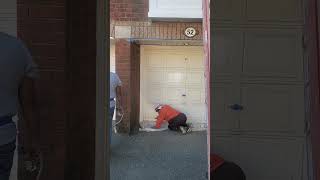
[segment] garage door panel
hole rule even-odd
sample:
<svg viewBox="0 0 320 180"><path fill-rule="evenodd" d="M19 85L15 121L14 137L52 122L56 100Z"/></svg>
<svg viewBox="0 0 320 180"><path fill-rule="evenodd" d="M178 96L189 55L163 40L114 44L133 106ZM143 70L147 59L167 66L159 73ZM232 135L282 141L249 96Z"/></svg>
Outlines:
<svg viewBox="0 0 320 180"><path fill-rule="evenodd" d="M253 32L246 32L245 55L243 65L243 75L252 78L284 78L296 80L303 80L303 68L301 38L302 37L300 32L262 31L257 31Z"/></svg>
<svg viewBox="0 0 320 180"><path fill-rule="evenodd" d="M186 65L187 57L183 56L185 55L177 54L168 54L165 56L166 60L166 67L169 68L186 68Z"/></svg>
<svg viewBox="0 0 320 180"><path fill-rule="evenodd" d="M244 0L214 0L216 1L212 1L213 5L213 18L219 20L230 21L238 19L241 17L243 17L243 10L245 2Z"/></svg>
<svg viewBox="0 0 320 180"><path fill-rule="evenodd" d="M241 90L242 104L244 108L240 115L240 130L242 131L260 133L281 133L298 134L302 135L304 130L304 98L304 92L303 87L286 85L263 85L247 84L243 84Z"/></svg>
<svg viewBox="0 0 320 180"><path fill-rule="evenodd" d="M304 154L304 144L302 139L278 139L256 138L251 138L241 137L239 141L239 154L242 154L239 157L239 164L245 172L248 180L301 180Z"/></svg>
<svg viewBox="0 0 320 180"><path fill-rule="evenodd" d="M234 73L239 72L240 72L241 68L241 64L243 55L243 33L239 32L230 31L221 29L217 29L219 30L214 30L213 37L214 41L213 42L213 51L212 55L213 57L212 66L214 74L215 74L213 78L220 78L222 77L227 78L231 78Z"/></svg>
<svg viewBox="0 0 320 180"><path fill-rule="evenodd" d="M193 105L201 105L205 103L205 90L200 88L200 87L198 88L187 88L186 95L185 100L186 98L187 103Z"/></svg>
<svg viewBox="0 0 320 180"><path fill-rule="evenodd" d="M148 76L146 77L149 83L154 85L159 84L163 84L165 81L165 73L163 69L158 69L160 68L156 69L154 68L152 69L148 69L147 72Z"/></svg>
<svg viewBox="0 0 320 180"><path fill-rule="evenodd" d="M159 54L148 54L146 58L147 58L147 63L148 68L162 68L166 66L165 62L166 64L166 62L164 58Z"/></svg>
<svg viewBox="0 0 320 180"><path fill-rule="evenodd" d="M261 21L295 21L299 23L303 22L303 4L302 0L280 0L282 1L276 0L247 0L247 16L248 20Z"/></svg>
<svg viewBox="0 0 320 180"><path fill-rule="evenodd" d="M169 84L175 85L182 84L180 85L185 85L186 81L186 70L184 69L170 69L165 72L166 78L166 82Z"/></svg>
<svg viewBox="0 0 320 180"><path fill-rule="evenodd" d="M162 102L164 98L165 89L160 86L151 86L147 88L148 99L148 103L153 104L157 104Z"/></svg>
<svg viewBox="0 0 320 180"><path fill-rule="evenodd" d="M237 113L233 112L230 110L229 105L233 104L234 103L233 94L233 89L231 84L215 84L211 87L213 90L211 102L212 102L211 110L212 114L211 123L211 131L215 132L226 131L231 131L234 129L238 128L238 122Z"/></svg>
<svg viewBox="0 0 320 180"><path fill-rule="evenodd" d="M203 53L196 52L194 53L190 53L190 54L187 59L187 68L190 70L200 70L200 71L204 69Z"/></svg>
<svg viewBox="0 0 320 180"><path fill-rule="evenodd" d="M187 76L187 86L192 86L200 88L204 87L205 80L204 76L204 72L202 71L188 71Z"/></svg>
<svg viewBox="0 0 320 180"><path fill-rule="evenodd" d="M165 95L164 99L166 100L163 100L167 103L174 104L185 104L185 101L183 96L181 95L185 94L185 89L181 87L167 87L165 91Z"/></svg>

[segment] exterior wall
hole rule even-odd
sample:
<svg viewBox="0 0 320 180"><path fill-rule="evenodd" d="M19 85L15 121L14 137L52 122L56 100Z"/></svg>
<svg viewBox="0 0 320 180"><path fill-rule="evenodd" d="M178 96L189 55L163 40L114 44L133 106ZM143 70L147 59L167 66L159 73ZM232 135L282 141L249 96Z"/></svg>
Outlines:
<svg viewBox="0 0 320 180"><path fill-rule="evenodd" d="M37 106L38 115L35 120L28 122L21 121L19 124L19 143L22 147L29 143L24 139L25 135L23 130L26 128L26 123L39 127L39 131L33 133L40 136L40 147L45 165L43 178L47 180L64 179L65 168L64 164L66 156L66 143L65 138L67 117L66 114L67 103L66 98L67 89L65 87L67 71L66 70L66 34L66 16L65 12L66 8L66 4L64 0L55 0L50 2L32 3L30 1L18 0L18 36L25 42L31 53L35 61L40 67L41 72L40 75L39 86L36 93L39 98ZM19 159L19 179L27 180L31 177L25 177L25 173L22 165L24 159Z"/></svg>
<svg viewBox="0 0 320 180"><path fill-rule="evenodd" d="M123 100L125 112L123 123L121 123L118 129L117 128L118 132L123 133L136 132L139 128L139 124L136 123L139 122L139 109L138 111L139 105L139 84L140 76L139 78L140 70L139 72L140 61L140 57L139 52L140 46L134 43L124 39L116 40L116 48L115 52L116 62L116 71L120 78L123 84L123 94L124 98Z"/></svg>
<svg viewBox="0 0 320 180"><path fill-rule="evenodd" d="M95 164L95 132L96 96L96 1L86 0L80 0L73 2L65 0L46 0L37 2L26 0L18 0L18 36L25 42L36 62L40 67L40 78L37 82L35 89L36 102L27 106L35 106L37 114L26 122L22 120L19 124L19 140L20 148L30 142L25 139L25 129L27 124L31 126L36 126L38 130L32 136L40 136L40 150L42 154L43 168L39 180L57 180L72 179L83 180L94 179ZM37 178L28 174L23 167L24 159L19 155L19 179L28 180L33 180Z"/></svg>
<svg viewBox="0 0 320 180"><path fill-rule="evenodd" d="M115 21L143 21L147 20L148 16L148 1L150 0L110 0L110 18Z"/></svg>

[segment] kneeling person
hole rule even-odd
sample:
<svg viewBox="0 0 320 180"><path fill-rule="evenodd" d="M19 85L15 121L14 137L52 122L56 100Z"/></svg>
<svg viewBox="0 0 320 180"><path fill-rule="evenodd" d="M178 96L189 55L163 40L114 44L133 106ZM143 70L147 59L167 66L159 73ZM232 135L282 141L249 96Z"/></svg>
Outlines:
<svg viewBox="0 0 320 180"><path fill-rule="evenodd" d="M169 123L168 127L170 130L177 131L179 130L184 134L191 132L191 128L186 124L187 118L185 114L178 111L168 105L160 105L156 106L155 110L158 114L156 122L155 128L160 128L163 122L166 121Z"/></svg>

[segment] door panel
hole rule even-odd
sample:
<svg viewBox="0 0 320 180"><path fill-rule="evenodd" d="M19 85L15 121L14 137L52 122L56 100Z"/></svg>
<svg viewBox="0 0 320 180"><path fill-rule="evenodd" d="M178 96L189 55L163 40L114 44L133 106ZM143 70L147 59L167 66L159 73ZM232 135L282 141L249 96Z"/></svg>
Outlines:
<svg viewBox="0 0 320 180"><path fill-rule="evenodd" d="M243 17L243 10L245 3L245 1L241 0L216 0L211 2L214 4L212 5L213 9L213 19L215 19L229 21L236 19L238 19L241 17ZM228 11L225 10L228 9Z"/></svg>
<svg viewBox="0 0 320 180"><path fill-rule="evenodd" d="M304 91L303 86L265 85L243 84L241 90L242 104L244 108L240 115L240 130L244 132L265 133L278 133L295 134L304 135Z"/></svg>
<svg viewBox="0 0 320 180"><path fill-rule="evenodd" d="M245 172L248 180L301 180L302 174L302 169L304 153L304 144L303 139L283 139L275 138L271 139L263 138L251 138L241 137L239 141L239 164Z"/></svg>
<svg viewBox="0 0 320 180"><path fill-rule="evenodd" d="M275 78L280 79L286 78L286 80L298 80L303 81L303 58L301 41L302 35L300 32L292 31L257 31L246 31L245 54L243 64L243 76L253 78L264 78L262 79Z"/></svg>
<svg viewBox="0 0 320 180"><path fill-rule="evenodd" d="M280 0L282 1L276 0L247 0L247 16L248 20L271 21L269 20L278 21L303 21L303 4L302 0Z"/></svg>
<svg viewBox="0 0 320 180"><path fill-rule="evenodd" d="M214 61L212 61L212 70L214 73L213 80L222 79L232 79L236 72L241 72L241 66L243 55L243 32L238 32L232 31L225 29L215 29L213 36L214 41L213 46L213 52L212 54Z"/></svg>
<svg viewBox="0 0 320 180"><path fill-rule="evenodd" d="M213 133L226 132L230 132L233 130L237 129L239 125L238 114L237 112L233 112L229 107L230 105L234 103L233 93L233 89L231 84L220 84L216 83L218 84L214 84L212 88L214 93L212 95L212 104L211 108L212 116L212 122L211 129Z"/></svg>

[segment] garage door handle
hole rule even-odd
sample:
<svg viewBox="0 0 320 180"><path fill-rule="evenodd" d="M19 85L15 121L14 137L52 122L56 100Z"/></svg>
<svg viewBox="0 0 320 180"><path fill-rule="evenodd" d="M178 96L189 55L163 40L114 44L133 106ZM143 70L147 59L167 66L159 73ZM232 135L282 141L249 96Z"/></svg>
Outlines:
<svg viewBox="0 0 320 180"><path fill-rule="evenodd" d="M185 95L187 94L182 94L183 97L187 96Z"/></svg>
<svg viewBox="0 0 320 180"><path fill-rule="evenodd" d="M234 104L229 106L232 110L239 111L243 110L243 106L242 106L238 104Z"/></svg>

